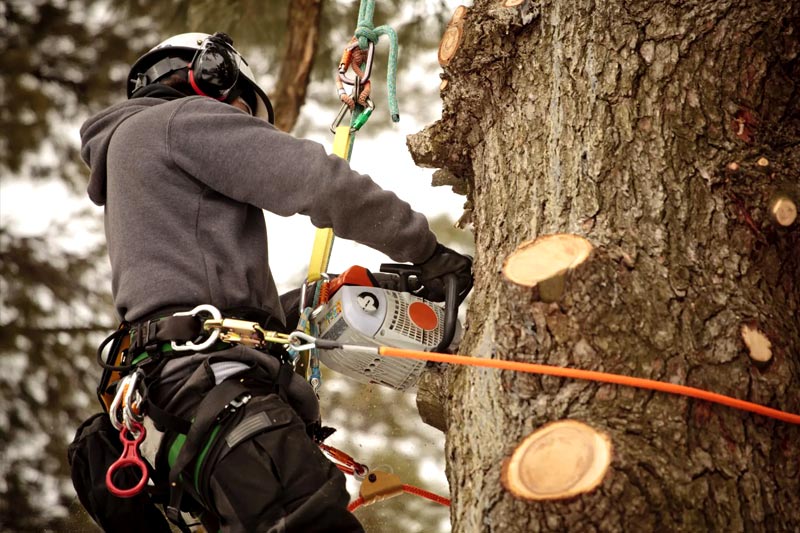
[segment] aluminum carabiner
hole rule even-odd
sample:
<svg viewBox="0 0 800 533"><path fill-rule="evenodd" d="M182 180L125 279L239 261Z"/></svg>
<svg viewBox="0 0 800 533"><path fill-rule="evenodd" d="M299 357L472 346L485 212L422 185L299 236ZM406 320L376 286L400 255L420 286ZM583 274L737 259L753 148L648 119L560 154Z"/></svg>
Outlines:
<svg viewBox="0 0 800 533"><path fill-rule="evenodd" d="M354 132L360 130L370 117L375 108L374 103L371 98L367 98L366 103L367 105L363 112L356 117L353 121L351 125L351 131Z"/></svg>
<svg viewBox="0 0 800 533"><path fill-rule="evenodd" d="M133 373L126 376L118 382L116 392L108 410L109 417L112 424L116 429L120 430L124 427L131 430L130 421L142 421L143 415L140 411L142 396L138 390L139 380L143 378L142 372L138 370Z"/></svg>
<svg viewBox="0 0 800 533"><path fill-rule="evenodd" d="M139 387L145 374L139 369L132 374L126 377L127 382L125 388L122 404L123 416L123 424L131 433L135 433L132 426L133 422L141 422L145 419L142 410L142 404L143 396L140 391Z"/></svg>
<svg viewBox="0 0 800 533"><path fill-rule="evenodd" d="M336 134L336 130L341 124L346 114L349 109L348 103L342 103L342 104L336 117L332 123L330 127L331 133Z"/></svg>
<svg viewBox="0 0 800 533"><path fill-rule="evenodd" d="M186 351L202 351L209 348L218 340L220 332L219 329L214 329L206 340L200 343L196 343L188 341L184 344L180 344L176 341L171 342L172 350L177 352ZM222 318L221 312L215 306L208 304L202 304L187 312L178 312L173 314L173 316L189 316L194 317L203 312L209 313L213 319L218 320Z"/></svg>
<svg viewBox="0 0 800 533"><path fill-rule="evenodd" d="M340 66L339 71L339 78L345 85L355 86L357 82L362 85L369 80L371 73L373 64L375 44L371 40L368 44L367 53L367 58L363 72L365 76L362 78L356 75L352 79L347 76L346 71L347 66ZM354 49L358 47L358 43L356 43L350 47ZM352 69L352 64L350 66Z"/></svg>

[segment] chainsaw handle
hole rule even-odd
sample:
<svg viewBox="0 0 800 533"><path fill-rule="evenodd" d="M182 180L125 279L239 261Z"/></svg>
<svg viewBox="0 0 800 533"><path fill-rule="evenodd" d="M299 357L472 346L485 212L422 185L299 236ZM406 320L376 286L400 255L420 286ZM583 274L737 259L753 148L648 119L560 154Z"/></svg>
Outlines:
<svg viewBox="0 0 800 533"><path fill-rule="evenodd" d="M443 352L449 347L455 335L458 321L457 316L459 307L457 277L454 273L449 273L443 276L445 292L445 303L444 308L445 316L443 336L441 341L434 349L435 352Z"/></svg>
<svg viewBox="0 0 800 533"><path fill-rule="evenodd" d="M418 265L413 265L393 263L382 263L379 270L382 273L397 275L398 282L397 289L401 292L413 292L419 289L420 285L417 280L411 281L411 277L418 278L421 274L421 269Z"/></svg>

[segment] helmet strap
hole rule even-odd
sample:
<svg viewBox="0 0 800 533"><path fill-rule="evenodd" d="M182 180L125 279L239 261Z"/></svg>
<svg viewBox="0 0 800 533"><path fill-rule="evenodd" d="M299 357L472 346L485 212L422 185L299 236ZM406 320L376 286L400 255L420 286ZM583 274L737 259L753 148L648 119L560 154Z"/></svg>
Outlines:
<svg viewBox="0 0 800 533"><path fill-rule="evenodd" d="M158 62L144 72L138 74L133 92L154 82L163 77L173 72L187 67L186 61L176 57L169 57Z"/></svg>

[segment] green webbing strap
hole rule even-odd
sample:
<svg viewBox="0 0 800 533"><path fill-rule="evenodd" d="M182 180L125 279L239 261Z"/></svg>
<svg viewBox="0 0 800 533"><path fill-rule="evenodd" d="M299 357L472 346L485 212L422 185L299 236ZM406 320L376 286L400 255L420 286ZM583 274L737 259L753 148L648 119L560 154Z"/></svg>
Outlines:
<svg viewBox="0 0 800 533"><path fill-rule="evenodd" d="M398 46L398 39L395 30L386 24L375 28L373 22L373 18L375 7L375 0L361 0L357 28L354 35L358 38L359 47L363 50L368 48L368 41L376 45L380 36L385 35L389 38L390 47L387 74L388 101L392 122L399 122L399 112L396 94L396 81Z"/></svg>

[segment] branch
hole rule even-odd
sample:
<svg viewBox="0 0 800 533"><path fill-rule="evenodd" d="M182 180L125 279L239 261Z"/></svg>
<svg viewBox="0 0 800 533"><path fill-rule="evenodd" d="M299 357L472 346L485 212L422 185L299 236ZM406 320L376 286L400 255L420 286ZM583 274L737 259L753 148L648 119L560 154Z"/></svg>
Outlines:
<svg viewBox="0 0 800 533"><path fill-rule="evenodd" d="M564 291L564 276L567 271L576 267L587 259L593 248L589 241L576 235L568 234L554 234L539 237L533 240L522 243L505 261L503 267L503 273L507 279L519 285L530 287L539 286L540 298L546 302L556 301Z"/></svg>
<svg viewBox="0 0 800 533"><path fill-rule="evenodd" d="M505 488L516 497L534 501L564 499L588 492L600 485L610 464L612 447L608 436L581 422L573 420L563 420L543 426L523 440L503 465L501 480Z"/></svg>

